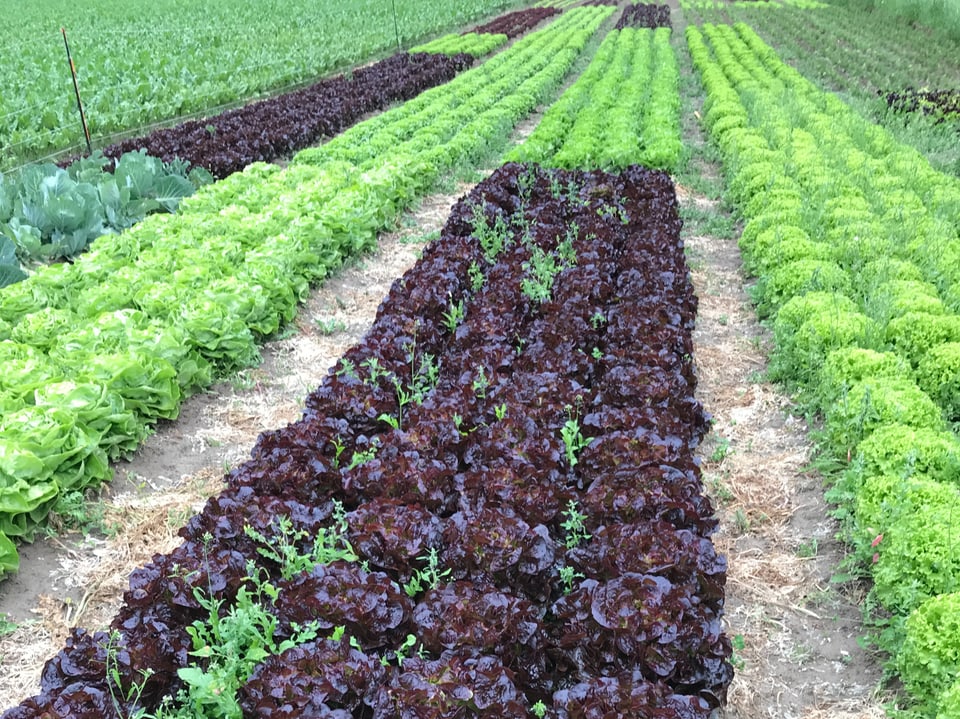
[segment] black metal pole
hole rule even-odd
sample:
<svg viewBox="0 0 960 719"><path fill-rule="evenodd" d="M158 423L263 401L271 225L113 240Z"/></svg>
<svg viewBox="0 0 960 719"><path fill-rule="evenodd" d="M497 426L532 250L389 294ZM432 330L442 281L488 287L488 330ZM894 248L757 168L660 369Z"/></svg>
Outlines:
<svg viewBox="0 0 960 719"><path fill-rule="evenodd" d="M394 19L397 47L399 51L401 48L401 44L400 40L398 22L396 8L396 0L392 0L393 13Z"/></svg>
<svg viewBox="0 0 960 719"><path fill-rule="evenodd" d="M75 66L71 56L65 28L61 27L61 32L63 36L67 56L70 67L74 87L78 110L80 115L86 143L88 150L88 154L92 154L92 150L91 139L80 96Z"/></svg>

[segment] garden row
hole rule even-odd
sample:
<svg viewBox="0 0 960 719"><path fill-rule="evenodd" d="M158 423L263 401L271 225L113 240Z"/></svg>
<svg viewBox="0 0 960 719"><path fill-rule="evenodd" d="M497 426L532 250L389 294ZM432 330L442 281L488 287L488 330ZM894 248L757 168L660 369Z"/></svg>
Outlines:
<svg viewBox="0 0 960 719"><path fill-rule="evenodd" d="M852 12L842 7L832 6L821 11L810 12L797 8L784 8L776 13L729 7L720 12L701 10L690 13L691 19L717 21L743 20L779 51L784 60L826 90L838 92L863 114L886 127L901 143L910 144L925 154L936 169L960 175L960 147L955 128L919 118L907 123L902 115L888 112L881 96L910 87L928 88L932 90L960 87L960 45L935 29L921 32L907 27L892 26L889 17L879 13Z"/></svg>
<svg viewBox="0 0 960 719"><path fill-rule="evenodd" d="M960 716L960 552L960 442L953 428L960 416L960 181L935 171L918 152L896 143L885 130L868 122L831 94L821 92L781 60L748 26L688 28L689 47L707 90L704 121L722 154L730 196L746 222L740 241L747 270L759 277L754 293L760 315L771 318L776 346L770 373L798 391L801 401L824 416L821 457L835 467L830 495L852 548L851 569L874 579L868 605L873 608L877 643L892 654L891 662L922 715L943 718Z"/></svg>
<svg viewBox="0 0 960 719"><path fill-rule="evenodd" d="M184 202L178 215L154 215L121 235L103 237L73 264L44 267L26 280L5 289L0 310L0 407L0 568L16 568L17 552L8 537L29 537L61 492L101 482L110 474L106 460L136 447L157 419L177 417L182 397L209 384L213 377L258 361L257 341L291 320L310 283L319 281L346 258L371 248L377 232L394 221L400 210L428 190L441 174L472 165L504 144L512 127L557 87L613 7L576 9L479 67L388 112L360 124L319 149L302 151L288 169L258 163L202 190Z"/></svg>
<svg viewBox="0 0 960 719"><path fill-rule="evenodd" d="M468 0L454 4L439 1L399 0L393 4L292 0L280 14L262 3L249 0L207 2L202 7L178 0L131 4L120 0L98 0L80 5L62 2L25 6L15 0L0 0L5 42L0 51L0 86L5 90L0 122L0 144L3 148L2 167L10 167L41 154L81 145L82 134L62 39L56 28L66 26L91 131L96 139L165 119L220 110L225 105L308 81L344 66L357 64L390 49L487 16L512 4L509 0Z"/></svg>
<svg viewBox="0 0 960 719"><path fill-rule="evenodd" d="M72 257L85 249L92 240L106 232L121 232L154 211L174 212L183 198L192 194L200 186L213 180L203 169L188 170L187 164L177 161L169 163L132 151L120 157L111 171L106 168L108 162L101 154L75 161L63 170L52 164L30 165L8 180L0 173L0 288L20 281L28 276L22 267L41 261Z"/></svg>
<svg viewBox="0 0 960 719"><path fill-rule="evenodd" d="M504 44L509 40L524 34L544 20L558 13L557 8L532 8L506 14L484 25L478 26L469 32L461 34L450 34L411 49L411 52L441 53L452 55L459 53L466 53L475 57L486 55Z"/></svg>
<svg viewBox="0 0 960 719"><path fill-rule="evenodd" d="M420 53L427 53L441 55L456 55L462 53L474 57L481 57L490 53L508 42L507 34L480 34L472 33L446 35L428 43L412 48L411 52Z"/></svg>
<svg viewBox="0 0 960 719"><path fill-rule="evenodd" d="M547 112L539 125L526 141L507 155L507 160L530 161L563 168L592 167L620 169L635 163L657 168L674 169L681 157L679 110L679 72L668 28L648 29L627 29L609 32L591 63L581 76Z"/></svg>
<svg viewBox="0 0 960 719"><path fill-rule="evenodd" d="M669 5L655 4L642 4L628 5L624 10L616 26L617 30L628 28L646 28L671 27L670 10Z"/></svg>
<svg viewBox="0 0 960 719"><path fill-rule="evenodd" d="M619 175L560 171L509 163L456 204L440 237L391 289L365 339L348 351L308 400L302 421L260 436L250 461L228 475L229 486L183 529L181 547L136 571L109 634L75 630L67 646L44 669L42 693L5 714L5 719L132 716L141 709L163 717L513 717L653 716L706 719L719 706L731 678L730 647L720 628L726 567L708 539L716 525L692 454L707 426L694 392L691 331L697 306L683 255L676 198L668 175L635 167Z"/></svg>
<svg viewBox="0 0 960 719"><path fill-rule="evenodd" d="M829 5L818 0L689 0L678 0L682 11L725 11L735 9L773 9L796 8L800 10L820 9L830 7Z"/></svg>
<svg viewBox="0 0 960 719"><path fill-rule="evenodd" d="M932 117L936 123L945 122L957 123L960 119L960 90L954 89L932 90L918 90L913 87L897 91L887 92L884 96L887 105L898 112L914 113L919 112Z"/></svg>
<svg viewBox="0 0 960 719"><path fill-rule="evenodd" d="M559 12L558 8L533 8L525 9L506 14L480 26L476 27L471 31L480 34L505 34L512 39L524 34L543 21Z"/></svg>
<svg viewBox="0 0 960 719"><path fill-rule="evenodd" d="M534 7L545 7L554 8L562 10L568 8L573 5L578 4L581 0L539 0L534 5Z"/></svg>

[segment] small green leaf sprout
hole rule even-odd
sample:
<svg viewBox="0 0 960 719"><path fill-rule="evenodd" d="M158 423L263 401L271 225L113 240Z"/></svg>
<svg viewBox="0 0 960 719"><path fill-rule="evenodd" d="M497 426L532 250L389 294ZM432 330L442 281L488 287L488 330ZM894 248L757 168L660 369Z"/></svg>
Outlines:
<svg viewBox="0 0 960 719"><path fill-rule="evenodd" d="M580 512L576 501L571 499L568 503L566 508L562 513L565 519L560 526L565 530L566 536L564 542L567 549L573 549L591 538L592 535L586 532L584 522L586 515Z"/></svg>

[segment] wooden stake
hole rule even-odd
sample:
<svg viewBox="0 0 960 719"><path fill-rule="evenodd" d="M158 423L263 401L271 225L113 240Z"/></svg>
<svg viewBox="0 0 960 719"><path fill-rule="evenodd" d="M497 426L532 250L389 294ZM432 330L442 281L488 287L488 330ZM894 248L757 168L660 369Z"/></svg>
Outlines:
<svg viewBox="0 0 960 719"><path fill-rule="evenodd" d="M80 115L81 121L88 150L88 154L92 154L91 138L80 96L75 66L71 56L65 28L61 27L61 32L63 36L67 56L71 72L74 87L78 110Z"/></svg>
<svg viewBox="0 0 960 719"><path fill-rule="evenodd" d="M398 51L401 49L401 45L399 33L398 22L396 8L396 0L392 0L393 12L395 27L396 39Z"/></svg>

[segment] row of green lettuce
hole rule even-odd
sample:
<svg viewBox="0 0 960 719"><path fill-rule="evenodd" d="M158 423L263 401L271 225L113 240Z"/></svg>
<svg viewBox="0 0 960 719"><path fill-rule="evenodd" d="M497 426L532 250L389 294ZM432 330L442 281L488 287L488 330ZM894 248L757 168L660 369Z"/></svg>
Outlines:
<svg viewBox="0 0 960 719"><path fill-rule="evenodd" d="M677 168L682 152L679 116L679 73L675 53L670 45L670 28L644 29L627 28L609 33L589 66L580 77L547 112L539 125L523 144L508 153L506 160L522 162L537 162L548 166L565 168L598 167L607 170L618 170L635 163L666 170Z"/></svg>
<svg viewBox="0 0 960 719"><path fill-rule="evenodd" d="M109 477L108 460L136 448L159 418L176 418L183 397L208 385L218 376L259 361L257 342L290 321L309 287L346 259L374 247L377 231L392 224L401 210L432 187L444 172L474 164L504 146L512 128L555 90L613 7L576 9L477 68L390 111L358 125L321 148L302 151L286 169L260 163L203 189L184 202L177 215L154 215L123 234L102 237L76 263L43 267L28 279L5 290L0 307L0 503L0 570L15 570L19 560L13 538L30 538L62 491L95 485Z"/></svg>
<svg viewBox="0 0 960 719"><path fill-rule="evenodd" d="M835 503L845 539L852 546L851 568L874 580L869 597L878 643L891 654L891 666L900 674L915 716L955 719L960 715L960 446L956 432L960 411L960 182L933 170L920 153L894 142L885 130L864 120L834 96L822 92L787 65L745 24L687 27L688 45L707 92L703 121L722 155L729 197L746 222L740 242L746 269L759 278L753 292L759 313L771 321L776 343L770 373L796 391L803 404L823 415L821 454L836 467L828 497Z"/></svg>
<svg viewBox="0 0 960 719"><path fill-rule="evenodd" d="M469 32L465 34L454 33L443 36L425 44L414 47L410 49L411 54L421 52L425 53L454 55L461 53L471 54L474 58L486 55L505 44L508 40L508 35L502 34Z"/></svg>
<svg viewBox="0 0 960 719"><path fill-rule="evenodd" d="M555 7L561 9L565 9L582 1L580 0L538 0L538 2L534 3L533 7Z"/></svg>
<svg viewBox="0 0 960 719"><path fill-rule="evenodd" d="M24 279L27 275L23 268L39 262L73 257L82 251L96 238L107 232L122 232L152 212L174 212L182 199L192 194L199 187L214 180L203 168L190 169L186 162L165 163L140 151L123 154L117 161L112 171L105 169L109 161L100 153L76 161L63 169L51 163L29 165L16 175L0 176L0 288Z"/></svg>
<svg viewBox="0 0 960 719"><path fill-rule="evenodd" d="M740 8L768 8L773 9L787 7L793 7L804 10L827 8L829 4L813 0L736 0L732 2L725 0L680 0L679 4L682 10L723 10L732 6Z"/></svg>

